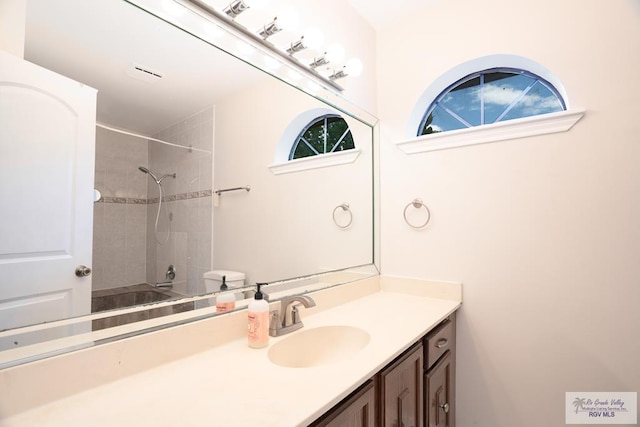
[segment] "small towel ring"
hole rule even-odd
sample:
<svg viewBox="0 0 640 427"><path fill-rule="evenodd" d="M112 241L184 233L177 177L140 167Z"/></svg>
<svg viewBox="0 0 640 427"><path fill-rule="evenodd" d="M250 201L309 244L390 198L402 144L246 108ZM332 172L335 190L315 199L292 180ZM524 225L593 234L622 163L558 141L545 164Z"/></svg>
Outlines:
<svg viewBox="0 0 640 427"><path fill-rule="evenodd" d="M427 226L430 221L431 217L431 213L428 207L423 203L421 199L416 198L405 206L403 214L405 222L411 227L415 229L421 229ZM412 206L417 209L424 207L427 213L427 217L424 223L417 225L412 224L407 217L407 211L410 206Z"/></svg>
<svg viewBox="0 0 640 427"><path fill-rule="evenodd" d="M353 214L350 209L349 205L346 203L344 203L335 207L333 211L332 215L334 223L340 228L345 229L349 227L352 224L353 220ZM349 214L349 220L347 224L346 225L342 225L337 221L336 216L336 212L339 210L337 209L341 209Z"/></svg>

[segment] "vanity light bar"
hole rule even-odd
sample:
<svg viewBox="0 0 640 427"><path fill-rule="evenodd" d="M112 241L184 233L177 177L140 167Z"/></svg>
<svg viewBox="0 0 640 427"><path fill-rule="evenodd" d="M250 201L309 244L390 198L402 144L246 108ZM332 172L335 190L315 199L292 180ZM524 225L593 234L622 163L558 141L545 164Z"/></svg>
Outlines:
<svg viewBox="0 0 640 427"><path fill-rule="evenodd" d="M322 86L326 88L341 93L345 89L332 80L322 75L315 70L297 60L297 59L286 52L279 49L271 43L230 18L224 13L219 12L202 0L182 0L178 2L185 3L192 6L191 9L217 24L237 34L239 33L242 37L258 47L266 53L276 57L280 61L288 65L292 68L315 81Z"/></svg>

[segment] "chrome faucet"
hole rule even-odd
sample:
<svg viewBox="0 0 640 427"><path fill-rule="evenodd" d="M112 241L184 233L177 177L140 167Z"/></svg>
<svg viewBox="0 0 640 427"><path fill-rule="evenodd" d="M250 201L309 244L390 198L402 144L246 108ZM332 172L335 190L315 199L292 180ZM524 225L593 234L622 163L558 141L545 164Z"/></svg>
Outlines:
<svg viewBox="0 0 640 427"><path fill-rule="evenodd" d="M294 331L303 327L298 308L301 305L307 308L315 306L315 302L310 296L298 295L300 296L295 296L283 298L280 302L280 311L276 310L271 311L271 315L269 332L270 336L277 337ZM290 310L290 316L287 315ZM291 306L291 310L287 309Z"/></svg>

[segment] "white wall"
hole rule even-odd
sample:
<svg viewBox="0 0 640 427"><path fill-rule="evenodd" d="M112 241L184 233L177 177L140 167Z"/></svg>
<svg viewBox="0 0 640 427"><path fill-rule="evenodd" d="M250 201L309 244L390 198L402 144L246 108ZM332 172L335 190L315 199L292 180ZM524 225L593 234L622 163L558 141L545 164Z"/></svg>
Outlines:
<svg viewBox="0 0 640 427"><path fill-rule="evenodd" d="M0 50L4 50L12 54L22 58L24 54L25 24L24 26L26 11L26 0L2 0L0 3Z"/></svg>
<svg viewBox="0 0 640 427"><path fill-rule="evenodd" d="M640 66L640 7L631 0L609 2L579 0L524 2L452 0L437 2L378 33L378 113L381 120L382 273L463 282L464 300L458 326L457 422L459 427L531 427L564 425L565 391L640 391L639 353L640 251L640 122L637 118ZM404 155L391 143L404 137L405 126L418 95L435 79L456 65L474 58L499 53L525 56L549 68L564 82L572 106L586 108L587 114L570 132L422 154ZM414 231L403 222L402 208L415 197L420 197L432 208L432 222L426 230Z"/></svg>

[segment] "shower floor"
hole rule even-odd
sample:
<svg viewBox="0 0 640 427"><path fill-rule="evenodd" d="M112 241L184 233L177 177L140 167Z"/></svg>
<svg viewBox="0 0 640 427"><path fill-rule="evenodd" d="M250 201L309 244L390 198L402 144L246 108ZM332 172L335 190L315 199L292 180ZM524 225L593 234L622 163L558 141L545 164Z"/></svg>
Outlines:
<svg viewBox="0 0 640 427"><path fill-rule="evenodd" d="M94 291L92 292L91 313L113 310L179 298L184 296L167 289L160 289L148 284L139 284L124 287ZM194 306L193 302L171 305L170 306L150 309L131 313L116 315L92 321L92 330L97 330L112 327L186 311L193 310Z"/></svg>

